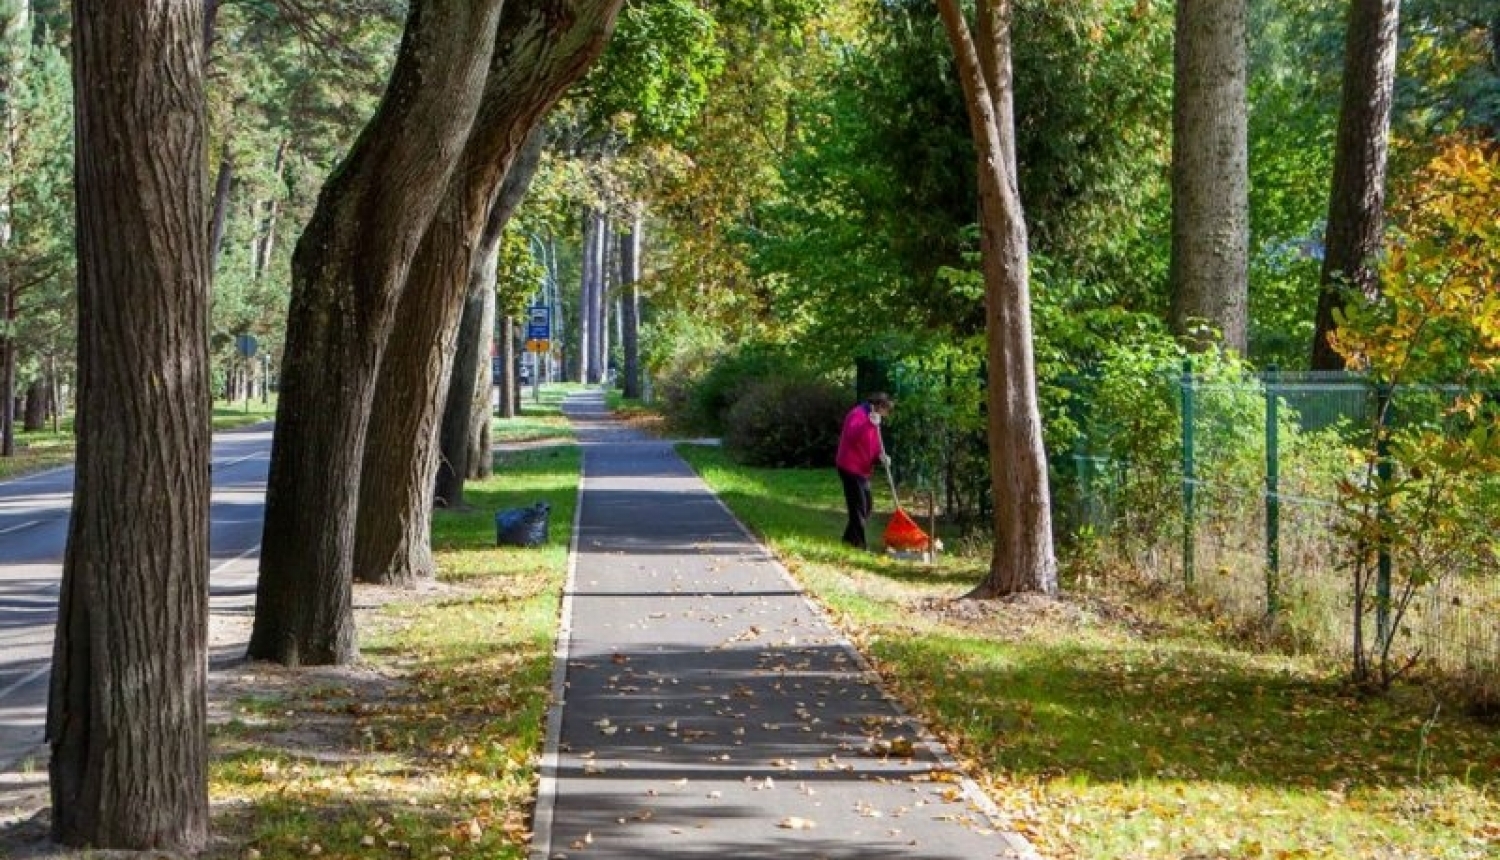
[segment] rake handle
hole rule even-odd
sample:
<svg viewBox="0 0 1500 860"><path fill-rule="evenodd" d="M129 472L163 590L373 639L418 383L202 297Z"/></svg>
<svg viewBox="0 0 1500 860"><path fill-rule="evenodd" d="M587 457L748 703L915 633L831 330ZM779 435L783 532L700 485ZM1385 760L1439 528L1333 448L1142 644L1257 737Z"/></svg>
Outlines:
<svg viewBox="0 0 1500 860"><path fill-rule="evenodd" d="M895 508L900 511L901 507L895 485L891 468L886 454L882 436L877 425L877 437L880 442L882 461L888 481Z"/></svg>

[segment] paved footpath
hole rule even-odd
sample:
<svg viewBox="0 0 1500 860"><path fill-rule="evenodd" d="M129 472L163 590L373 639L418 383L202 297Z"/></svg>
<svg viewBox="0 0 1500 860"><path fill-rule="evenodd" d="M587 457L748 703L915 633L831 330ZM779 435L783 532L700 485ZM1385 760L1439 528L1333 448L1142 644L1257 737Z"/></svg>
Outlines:
<svg viewBox="0 0 1500 860"><path fill-rule="evenodd" d="M532 858L721 858L863 859L1035 858L1023 839L996 830L978 797L916 723L886 698L851 647L810 604L784 569L745 531L667 443L647 439L608 419L600 394L575 395L564 405L584 445L584 479L555 677L558 705L551 716Z"/></svg>

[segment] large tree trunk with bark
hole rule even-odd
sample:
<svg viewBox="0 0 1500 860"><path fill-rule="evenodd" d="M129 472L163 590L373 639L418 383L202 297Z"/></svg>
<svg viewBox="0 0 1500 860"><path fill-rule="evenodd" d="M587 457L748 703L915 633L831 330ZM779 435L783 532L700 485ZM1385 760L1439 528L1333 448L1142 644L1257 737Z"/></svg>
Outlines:
<svg viewBox="0 0 1500 860"><path fill-rule="evenodd" d="M621 237L620 246L621 292L621 343L623 354L623 379L622 392L624 397L637 400L641 398L643 389L639 346L640 302L639 282L641 274L641 254L643 239L643 215L638 207L633 210L629 227Z"/></svg>
<svg viewBox="0 0 1500 860"><path fill-rule="evenodd" d="M1397 49L1399 14L1399 0L1351 0L1347 28L1341 108L1334 157L1333 174L1311 363L1313 370L1342 370L1346 363L1334 348L1330 338L1336 328L1335 311L1342 308L1350 291L1375 299L1380 292L1377 262L1383 239L1386 166Z"/></svg>
<svg viewBox="0 0 1500 860"><path fill-rule="evenodd" d="M1246 0L1181 0L1176 4L1173 126L1171 296L1170 320L1174 333L1201 350L1217 344L1243 354L1247 350L1249 210L1248 195L1247 18Z"/></svg>
<svg viewBox="0 0 1500 860"><path fill-rule="evenodd" d="M540 158L541 138L532 132L560 94L598 54L612 27L617 0L577 4L570 17L553 15L557 0L509 0L503 12L479 110L465 145L462 159L446 190L441 207L426 232L406 286L377 387L363 465L369 478L361 486L356 543L356 572L364 580L402 584L433 573L429 526L439 465L439 431L446 399L455 379L466 383L475 375L470 364L467 377L454 367L466 297L477 267L494 256L504 224L517 207ZM461 487L443 493L448 504L461 495ZM463 386L464 403L472 398L472 384ZM493 292L493 263L485 287Z"/></svg>
<svg viewBox="0 0 1500 860"><path fill-rule="evenodd" d="M356 656L351 587L356 516L369 414L382 355L408 271L462 153L479 104L494 45L501 0L419 0L412 4L398 57L382 104L346 159L329 180L293 255L293 284L265 512L265 529L250 657L290 664L343 664Z"/></svg>
<svg viewBox="0 0 1500 860"><path fill-rule="evenodd" d="M988 577L971 592L972 597L991 597L1024 592L1057 593L1057 580L1051 528L1048 474L1037 395L1030 315L1028 237L1018 190L1013 123L1004 120L1013 116L1010 37L1011 0L978 0L975 27L971 32L958 0L938 0L939 9L955 52L979 162L982 272L985 280L988 357L987 376L988 436L994 515L994 547Z"/></svg>
<svg viewBox="0 0 1500 860"><path fill-rule="evenodd" d="M207 338L209 288L201 2L98 0L74 8L79 403L75 484L54 646L47 727L51 750L52 836L68 846L195 852L208 840L206 676L210 414Z"/></svg>

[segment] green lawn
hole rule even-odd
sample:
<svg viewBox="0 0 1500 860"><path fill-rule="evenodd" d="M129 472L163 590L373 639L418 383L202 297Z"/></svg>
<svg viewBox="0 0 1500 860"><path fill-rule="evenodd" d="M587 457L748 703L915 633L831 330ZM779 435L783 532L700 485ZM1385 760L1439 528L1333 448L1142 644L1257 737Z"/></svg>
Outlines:
<svg viewBox="0 0 1500 860"><path fill-rule="evenodd" d="M235 719L216 727L211 787L220 845L211 856L228 860L290 858L446 857L484 859L525 857L528 823L549 684L559 596L565 573L580 463L578 447L566 443L498 456L494 478L467 484L465 512L438 511L434 519L434 545L445 586L435 599L402 601L387 606L362 634L362 668L356 680L304 684L276 693L258 692L235 703ZM552 504L550 543L538 549L495 548L493 512L538 501ZM319 736L310 750L307 735L312 730Z"/></svg>
<svg viewBox="0 0 1500 860"><path fill-rule="evenodd" d="M273 395L268 402L263 402L257 397L246 400L227 401L223 400L216 400L213 405L212 422L215 431L237 428L274 420L278 399Z"/></svg>
<svg viewBox="0 0 1500 860"><path fill-rule="evenodd" d="M832 470L767 470L736 466L717 449L684 445L682 451L737 514L760 535L855 638L908 706L926 717L1023 832L1050 858L1235 858L1500 858L1500 732L1443 706L1422 689L1401 688L1384 698L1359 698L1340 682L1340 669L1304 659L1241 650L1223 641L1214 626L1177 610L1170 597L1120 588L1111 593L1070 594L1061 602L1026 599L981 606L946 604L982 578L982 561L949 558L930 568L847 550L836 543L843 525L842 498Z"/></svg>

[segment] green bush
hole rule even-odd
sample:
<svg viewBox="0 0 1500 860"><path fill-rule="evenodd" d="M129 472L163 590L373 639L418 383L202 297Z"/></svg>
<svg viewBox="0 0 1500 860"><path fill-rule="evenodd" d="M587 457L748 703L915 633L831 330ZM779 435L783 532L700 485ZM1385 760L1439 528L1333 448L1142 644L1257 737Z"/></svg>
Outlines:
<svg viewBox="0 0 1500 860"><path fill-rule="evenodd" d="M794 359L775 346L756 344L721 356L692 384L685 403L684 425L712 435L725 435L728 429L726 421L729 412L753 386L766 379L806 377L806 373Z"/></svg>
<svg viewBox="0 0 1500 860"><path fill-rule="evenodd" d="M842 421L851 404L847 395L838 388L824 381L793 377L772 377L749 383L729 409L725 421L724 443L727 452L737 461L749 465L777 467L827 467L833 465Z"/></svg>

